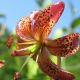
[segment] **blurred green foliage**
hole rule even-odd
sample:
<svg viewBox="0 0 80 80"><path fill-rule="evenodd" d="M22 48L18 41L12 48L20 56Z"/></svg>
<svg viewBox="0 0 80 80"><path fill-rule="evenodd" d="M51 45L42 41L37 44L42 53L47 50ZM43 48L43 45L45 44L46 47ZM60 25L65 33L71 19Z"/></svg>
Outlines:
<svg viewBox="0 0 80 80"><path fill-rule="evenodd" d="M80 80L80 51L78 51L75 55L68 57L62 61L64 61L63 65L64 63L65 69L66 69L71 72L75 75L75 80Z"/></svg>
<svg viewBox="0 0 80 80"><path fill-rule="evenodd" d="M75 28L80 27L80 17L77 18L72 21L71 28L73 29L77 29Z"/></svg>
<svg viewBox="0 0 80 80"><path fill-rule="evenodd" d="M51 0L36 0L36 1L39 6L40 7L44 7L44 8L48 7L51 3Z"/></svg>
<svg viewBox="0 0 80 80"><path fill-rule="evenodd" d="M43 6L44 0L36 0L37 3L40 7Z"/></svg>
<svg viewBox="0 0 80 80"><path fill-rule="evenodd" d="M26 60L27 56L23 57L12 57L11 54L12 50L15 49L15 40L14 43L11 45L14 45L10 48L12 49L8 49L6 45L7 39L8 41L9 35L12 33L10 33L5 25L0 23L0 33L1 31L0 40L0 59L4 59L6 61L5 66L1 69L0 70L0 80L13 80L13 77L15 72L20 70L21 67L25 60ZM30 59L29 63L25 66L21 73L21 75L20 80L50 80L49 76L45 75L39 68L36 62L31 59ZM74 80L80 80L80 61L79 63L80 59L80 52L76 52L78 53L70 57L64 58L62 60L62 67L71 72L75 75L76 79ZM70 33L75 32L76 28L79 28L80 30L80 17L77 17L77 18L73 20L70 26L71 27L66 28L66 27L58 31L54 37L57 38L61 36L65 33L68 34L66 33ZM42 5L44 4L46 8L48 4L49 5L52 3L48 2L50 0L46 0L48 1L46 2L43 0L36 0L37 4L41 7L45 7ZM57 62L56 57L51 55L50 56L51 60L55 62L56 64ZM5 17L5 15L1 14L0 13L0 17ZM70 3L71 4L71 8L73 8L73 5ZM16 36L15 39L16 41Z"/></svg>

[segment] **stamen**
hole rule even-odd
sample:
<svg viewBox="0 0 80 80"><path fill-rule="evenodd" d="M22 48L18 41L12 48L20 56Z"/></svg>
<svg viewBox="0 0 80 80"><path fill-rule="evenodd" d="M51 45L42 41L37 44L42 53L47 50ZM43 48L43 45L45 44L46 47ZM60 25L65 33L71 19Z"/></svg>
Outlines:
<svg viewBox="0 0 80 80"><path fill-rule="evenodd" d="M20 43L16 43L19 45L23 45L30 44L34 44L38 42L34 41L27 41L29 42Z"/></svg>
<svg viewBox="0 0 80 80"><path fill-rule="evenodd" d="M37 54L36 61L37 63L39 56L39 54Z"/></svg>
<svg viewBox="0 0 80 80"><path fill-rule="evenodd" d="M7 47L10 48L13 42L14 37L15 36L11 35L8 40L7 43Z"/></svg>
<svg viewBox="0 0 80 80"><path fill-rule="evenodd" d="M80 36L79 38L79 52L80 50Z"/></svg>
<svg viewBox="0 0 80 80"><path fill-rule="evenodd" d="M28 50L28 46L27 48L23 48L18 50L16 50L16 52L20 52L23 51Z"/></svg>
<svg viewBox="0 0 80 80"><path fill-rule="evenodd" d="M19 72L20 73L26 64L27 64L29 60L34 54L31 54L26 60L22 66Z"/></svg>
<svg viewBox="0 0 80 80"><path fill-rule="evenodd" d="M28 55L32 52L28 50L27 51L23 53L24 52L18 52L15 50L16 51L12 52L11 56L23 56Z"/></svg>
<svg viewBox="0 0 80 80"><path fill-rule="evenodd" d="M34 51L40 46L35 44L33 45L32 45L26 48L23 48L15 51L19 52L29 50L32 52L36 52Z"/></svg>

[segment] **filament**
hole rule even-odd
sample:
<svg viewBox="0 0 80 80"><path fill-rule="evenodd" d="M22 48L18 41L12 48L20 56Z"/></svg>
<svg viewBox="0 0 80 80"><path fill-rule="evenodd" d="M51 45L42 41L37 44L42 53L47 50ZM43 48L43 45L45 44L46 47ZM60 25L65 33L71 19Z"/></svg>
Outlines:
<svg viewBox="0 0 80 80"><path fill-rule="evenodd" d="M26 59L19 72L20 73L24 67L28 62L29 60L34 54L30 54L32 55L28 55L30 56Z"/></svg>

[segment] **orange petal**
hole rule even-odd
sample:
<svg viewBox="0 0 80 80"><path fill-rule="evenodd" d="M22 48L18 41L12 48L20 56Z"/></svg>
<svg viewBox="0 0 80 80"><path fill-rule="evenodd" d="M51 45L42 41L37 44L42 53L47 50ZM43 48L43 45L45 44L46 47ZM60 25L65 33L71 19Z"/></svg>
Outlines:
<svg viewBox="0 0 80 80"><path fill-rule="evenodd" d="M60 38L53 40L47 40L45 43L48 48L48 50L49 50L51 54L62 57L71 55L75 54L78 49L79 51L79 41L80 43L79 39L80 35L79 33L72 33L74 34L70 34L61 38Z"/></svg>
<svg viewBox="0 0 80 80"><path fill-rule="evenodd" d="M58 2L52 5L46 9L38 11L35 18L34 19L33 31L35 31L33 33L35 34L35 38L38 40L40 40L42 36L42 38L47 38L49 33L51 32L52 28L58 20L62 13L64 9L64 4L61 0L61 2Z"/></svg>
<svg viewBox="0 0 80 80"><path fill-rule="evenodd" d="M4 66L5 62L4 60L0 60L0 68L2 68Z"/></svg>
<svg viewBox="0 0 80 80"><path fill-rule="evenodd" d="M55 80L73 80L74 79L74 75L73 75L70 73L59 68L58 67L57 65L52 62L48 56L48 52L46 48L44 47L40 53L38 60L39 67L43 70L42 71Z"/></svg>
<svg viewBox="0 0 80 80"><path fill-rule="evenodd" d="M26 48L32 44L29 42L33 42L32 36L31 33L32 35L31 28L31 18L29 17L23 17L19 22L16 28L17 40L16 48L17 50L12 53L12 56L23 56L27 54L29 53L27 52L31 53L28 51L23 49ZM29 43L31 44L28 44Z"/></svg>
<svg viewBox="0 0 80 80"><path fill-rule="evenodd" d="M12 44L14 36L13 38L13 35L11 35L8 40L7 43L7 47L10 48Z"/></svg>
<svg viewBox="0 0 80 80"><path fill-rule="evenodd" d="M23 17L19 22L16 28L16 32L18 37L19 37L23 40L31 39L32 38L31 33L31 19L28 17Z"/></svg>

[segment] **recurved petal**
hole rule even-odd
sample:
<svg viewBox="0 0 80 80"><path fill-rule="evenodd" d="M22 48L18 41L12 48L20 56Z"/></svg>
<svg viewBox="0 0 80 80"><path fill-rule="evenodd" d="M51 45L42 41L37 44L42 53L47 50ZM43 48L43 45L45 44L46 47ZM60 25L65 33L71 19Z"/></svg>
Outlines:
<svg viewBox="0 0 80 80"><path fill-rule="evenodd" d="M79 33L73 33L71 34L70 34L61 38L60 38L53 40L49 40L45 41L45 45L46 45L50 53L57 56L63 57L72 55L76 53L77 50L78 52L80 45L79 43L80 41L79 39L80 35Z"/></svg>
<svg viewBox="0 0 80 80"><path fill-rule="evenodd" d="M61 2L58 2L52 5L46 9L38 11L36 17L34 19L34 26L33 24L34 27L33 28L35 36L36 39L39 40L40 40L42 36L42 38L47 38L49 33L50 33L52 28L58 20L62 13L64 9L64 4L61 0Z"/></svg>
<svg viewBox="0 0 80 80"><path fill-rule="evenodd" d="M25 16L25 17L22 18L17 25L16 29L16 33L18 37L19 37L23 40L31 39L32 38L31 31L31 21L30 17Z"/></svg>
<svg viewBox="0 0 80 80"><path fill-rule="evenodd" d="M48 56L48 52L46 48L44 47L41 51L39 55L38 61L39 67L40 67L42 71L55 80L73 80L74 79L74 75L73 75L70 73L66 71L59 68L58 67L57 65L52 62Z"/></svg>
<svg viewBox="0 0 80 80"><path fill-rule="evenodd" d="M42 35L43 39L47 38L52 29L62 14L64 9L64 2L60 1L61 2L58 2L50 6L46 11L47 12L50 12L48 17L50 18L49 22L48 23L45 27ZM51 11L49 11L49 10L50 10Z"/></svg>

